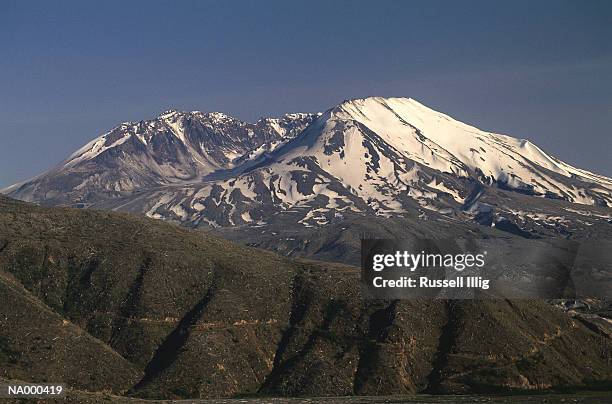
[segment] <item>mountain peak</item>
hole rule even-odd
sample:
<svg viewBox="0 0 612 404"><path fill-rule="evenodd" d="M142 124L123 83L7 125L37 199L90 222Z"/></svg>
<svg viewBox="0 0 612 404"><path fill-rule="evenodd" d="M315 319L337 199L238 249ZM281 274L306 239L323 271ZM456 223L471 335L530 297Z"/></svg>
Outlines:
<svg viewBox="0 0 612 404"><path fill-rule="evenodd" d="M158 119L159 117L161 119L170 117L179 113L178 110L174 109L171 109L167 110L158 115Z"/></svg>
<svg viewBox="0 0 612 404"><path fill-rule="evenodd" d="M137 199L144 212L153 217L172 217L179 221L203 220L222 225L258 222L269 213L308 206L302 223L324 222L319 213L333 218L337 211L368 212L384 215L406 212L416 207L443 212L461 212L466 201L474 202L474 189L499 188L523 194L589 205L612 206L612 180L571 166L547 154L529 141L480 130L427 107L412 98L376 96L346 100L322 114L286 114L278 118L263 118L254 123L243 122L220 112L192 112L166 111L156 119L118 126L79 150L60 166L10 191L13 197L50 204L102 203L114 206L115 201L150 193L149 199Z"/></svg>
<svg viewBox="0 0 612 404"><path fill-rule="evenodd" d="M372 96L366 97L359 97L347 99L343 100L338 106L352 105L361 106L372 104L381 104L396 103L413 104L423 106L425 106L412 98L406 97L394 97Z"/></svg>
<svg viewBox="0 0 612 404"><path fill-rule="evenodd" d="M412 98L400 97L390 97L372 96L363 98L356 98L345 100L330 110L332 116L358 120L363 119L374 121L388 118L405 120L412 125L417 124L425 118L425 115L438 117L444 115L434 110L429 108Z"/></svg>
<svg viewBox="0 0 612 404"><path fill-rule="evenodd" d="M233 117L221 112L209 112L207 113L203 113L203 115L207 117L213 121L214 122L222 122L230 120L236 120Z"/></svg>

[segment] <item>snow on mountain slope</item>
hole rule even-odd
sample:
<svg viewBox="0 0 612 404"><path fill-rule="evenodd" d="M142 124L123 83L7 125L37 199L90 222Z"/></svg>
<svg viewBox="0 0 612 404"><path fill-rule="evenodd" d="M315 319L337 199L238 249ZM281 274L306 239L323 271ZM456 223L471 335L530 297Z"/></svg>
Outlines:
<svg viewBox="0 0 612 404"><path fill-rule="evenodd" d="M412 100L372 98L345 102L325 112L299 135L264 157L252 160L249 167L240 171L230 170L202 183L168 187L154 195L145 195L121 205L122 209L145 212L148 216L189 223L193 225L232 226L245 224L262 225L281 214L290 216L305 226L320 226L339 220L347 214L397 215L407 211L437 212L449 215L482 216L477 201L487 187L493 186L535 196L564 199L570 202L604 205L610 205L610 180L566 165L547 155L528 142L484 132L453 120ZM516 208L506 207L505 211L512 212Z"/></svg>
<svg viewBox="0 0 612 404"><path fill-rule="evenodd" d="M58 204L85 202L94 195L102 194L106 197L116 197L122 194L165 184L199 181L202 177L217 170L231 168L246 161L254 150L260 150L260 154L271 151L302 131L318 115L314 114L289 114L279 118L263 118L254 124L243 122L221 113L181 112L172 110L163 113L154 120L123 123L88 143L55 168L29 181L11 187L4 191L20 199Z"/></svg>
<svg viewBox="0 0 612 404"><path fill-rule="evenodd" d="M72 204L130 211L196 226L261 226L282 216L306 226L319 226L340 220L347 214L400 215L409 211L424 215L434 212L459 219L477 218L493 226L498 217L489 218L489 206L502 196L488 189L510 190L510 195L526 194L534 207L542 199L608 207L612 206L612 180L571 166L547 154L529 141L483 131L450 118L411 99L374 97L346 101L321 114L291 114L279 119L263 119L254 124L245 123L219 113L181 113L170 111L151 121L123 124L76 152L60 167L11 190L11 196L53 204ZM509 201L503 209L510 213L519 211ZM538 218L548 215L541 212L520 217Z"/></svg>
<svg viewBox="0 0 612 404"><path fill-rule="evenodd" d="M184 155L196 170L192 174L206 174L212 171L233 166L234 160L261 146L272 148L300 132L314 117L309 114L289 114L280 119L263 118L254 125L239 121L222 113L215 112L206 114L200 112L182 113L172 110L161 114L158 119L145 122L123 124L89 143L72 155L64 164L64 168L70 168L80 163L94 159L109 149L121 149L121 145L129 141L137 143L140 149L124 151L141 151L145 149L156 161L149 166L158 173L167 177L182 177L179 173L160 170L157 163L163 161L176 162L176 156Z"/></svg>
<svg viewBox="0 0 612 404"><path fill-rule="evenodd" d="M612 201L612 180L569 166L546 154L530 142L481 131L430 109L411 99L399 98L384 99L379 97L347 101L326 112L301 135L277 150L257 175L265 177L279 176L281 180L274 192L283 191L278 199L290 205L311 199L314 194L324 195L329 183L337 183L378 212L399 212L411 206L406 196L433 210L446 209L445 204L450 199L462 205L477 183L492 184L529 194L561 199L577 203L610 205ZM310 177L309 182L321 188L316 192L311 188L304 193L295 192L301 177Z"/></svg>
<svg viewBox="0 0 612 404"><path fill-rule="evenodd" d="M339 106L335 116L341 119L352 119L361 123L379 135L398 150L406 151L406 156L429 167L463 176L470 172L480 172L484 181L503 183L511 188L543 195L549 192L569 201L591 204L599 202L598 195L586 195L585 190L563 184L556 175L589 183L596 183L609 197L612 186L611 179L572 167L548 155L531 142L502 135L485 132L455 120L446 115L435 111L411 99L401 98L393 98L385 99L377 97L346 102Z"/></svg>

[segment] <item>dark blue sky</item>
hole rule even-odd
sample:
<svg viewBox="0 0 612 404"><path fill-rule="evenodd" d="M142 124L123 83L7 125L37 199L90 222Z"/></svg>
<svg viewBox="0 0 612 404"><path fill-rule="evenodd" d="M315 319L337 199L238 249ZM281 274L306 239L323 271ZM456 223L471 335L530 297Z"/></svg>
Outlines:
<svg viewBox="0 0 612 404"><path fill-rule="evenodd" d="M59 162L78 147L121 121L148 119L167 109L222 111L247 120L294 111L321 111L347 98L375 95L412 97L436 109L481 128L530 139L567 162L612 176L612 1L604 1L315 1L85 1L41 2L0 0L0 187L30 177Z"/></svg>

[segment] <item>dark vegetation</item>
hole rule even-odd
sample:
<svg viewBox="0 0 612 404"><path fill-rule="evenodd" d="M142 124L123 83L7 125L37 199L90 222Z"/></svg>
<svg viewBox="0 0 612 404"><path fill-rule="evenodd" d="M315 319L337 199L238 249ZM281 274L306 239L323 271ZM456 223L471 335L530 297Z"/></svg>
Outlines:
<svg viewBox="0 0 612 404"><path fill-rule="evenodd" d="M545 390L610 388L612 369L610 336L597 323L575 318L543 301L446 301L433 300L369 301L361 298L357 268L340 264L290 260L262 250L240 246L204 233L127 215L92 210L48 209L0 197L0 379L63 383L81 392L84 401L119 395L147 398L178 398L260 396L290 396L403 395L417 393L515 393Z"/></svg>

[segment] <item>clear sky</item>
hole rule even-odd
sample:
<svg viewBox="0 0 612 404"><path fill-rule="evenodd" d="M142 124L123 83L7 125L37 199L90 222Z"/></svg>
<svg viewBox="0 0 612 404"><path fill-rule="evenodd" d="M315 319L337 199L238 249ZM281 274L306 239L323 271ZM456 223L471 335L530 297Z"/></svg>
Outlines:
<svg viewBox="0 0 612 404"><path fill-rule="evenodd" d="M321 111L345 99L372 95L412 97L433 108L484 129L530 139L549 152L574 164L612 177L612 1L430 1L82 1L54 1L0 0L0 187L31 177L61 161L74 150L118 123L152 118L167 109L222 111L248 121L292 111Z"/></svg>

